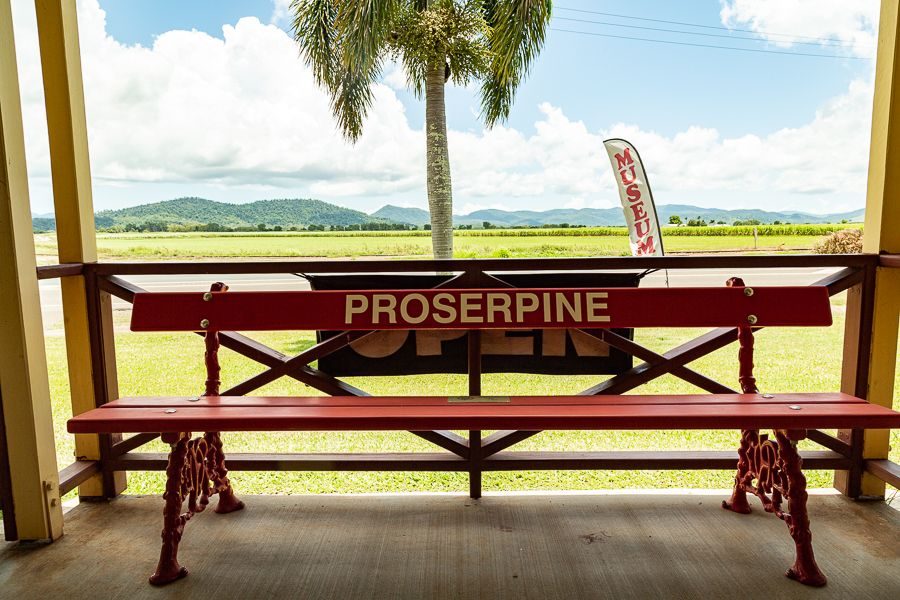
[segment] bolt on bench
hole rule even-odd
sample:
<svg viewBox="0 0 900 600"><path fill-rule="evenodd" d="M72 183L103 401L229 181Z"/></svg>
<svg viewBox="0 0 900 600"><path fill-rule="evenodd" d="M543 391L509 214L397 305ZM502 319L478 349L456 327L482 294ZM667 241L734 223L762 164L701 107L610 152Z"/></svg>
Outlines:
<svg viewBox="0 0 900 600"><path fill-rule="evenodd" d="M193 397L122 398L70 419L67 429L73 433L159 433L172 447L168 460L161 557L150 583L167 584L188 574L176 557L186 521L205 509L212 495L220 495L215 512L226 513L243 508L228 479L220 431L411 431L454 452L441 459L453 470L467 470L467 460L479 460L480 469L510 468L503 449L542 430L643 430L732 429L741 431L734 491L723 507L739 513L749 513L748 492L760 498L764 509L785 521L796 546L796 560L786 575L807 585L820 586L827 581L815 563L806 505L807 493L797 442L818 428L900 428L900 414L841 393L759 394L753 374L753 328L779 326L826 326L832 324L828 292L822 286L749 288L738 278L721 288L564 288L542 289L494 288L264 292L229 292L223 283L204 293L137 293L134 299L132 330L205 332L207 377L205 394ZM736 327L741 392L688 395L606 395L596 386L579 395L545 396L381 397L345 395L318 397L276 397L220 396L219 332L285 330L336 330L344 332L269 370L265 383L304 367L323 354L382 330L469 330L565 329L579 330L656 364L665 360L610 330L633 327ZM448 430L499 431L473 445ZM711 381L681 364L678 374L693 383ZM758 432L772 429L774 438ZM416 470L409 462L402 470ZM194 431L207 432L193 439Z"/></svg>

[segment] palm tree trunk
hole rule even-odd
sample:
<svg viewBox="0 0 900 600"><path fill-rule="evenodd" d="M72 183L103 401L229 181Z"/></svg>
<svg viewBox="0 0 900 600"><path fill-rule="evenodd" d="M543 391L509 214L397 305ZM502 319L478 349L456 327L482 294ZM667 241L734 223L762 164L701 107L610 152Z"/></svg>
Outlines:
<svg viewBox="0 0 900 600"><path fill-rule="evenodd" d="M452 191L447 134L445 106L445 68L443 60L434 64L427 73L425 91L426 103L425 125L426 137L427 188L432 232L432 242L434 258L452 258L453 252L452 207Z"/></svg>

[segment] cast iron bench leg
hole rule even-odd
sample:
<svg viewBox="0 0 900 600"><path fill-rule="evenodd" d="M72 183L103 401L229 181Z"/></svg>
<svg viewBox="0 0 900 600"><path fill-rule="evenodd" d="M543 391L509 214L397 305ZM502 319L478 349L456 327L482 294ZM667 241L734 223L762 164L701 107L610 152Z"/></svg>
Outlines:
<svg viewBox="0 0 900 600"><path fill-rule="evenodd" d="M796 442L780 431L776 433L785 483L788 502L788 514L778 509L776 513L787 525L796 546L796 559L794 565L785 573L789 577L809 586L824 586L827 580L815 561L807 507L806 479L802 472L802 461L796 447Z"/></svg>
<svg viewBox="0 0 900 600"><path fill-rule="evenodd" d="M730 501L722 501L723 508L742 514L749 514L751 509L747 499L747 489L752 487L752 482L755 475L751 468L751 451L759 443L757 430L742 430L741 444L738 451L739 457L732 496Z"/></svg>
<svg viewBox="0 0 900 600"><path fill-rule="evenodd" d="M796 563L785 573L788 577L810 586L824 586L827 580L815 561L807 507L806 479L802 472L802 461L796 447L796 441L805 437L805 431L775 431L776 441L769 440L767 435L761 435L755 430L743 430L734 491L730 501L722 501L723 508L744 514L751 511L747 498L748 491L759 497L766 512L772 512L786 523L796 547ZM788 511L784 512L781 508L783 497L788 500Z"/></svg>
<svg viewBox="0 0 900 600"><path fill-rule="evenodd" d="M177 557L178 546L182 536L185 524L192 514L188 513L182 514L182 506L187 487L184 476L190 472L188 457L190 440L189 435L180 437L173 443L169 456L166 472L167 477L166 490L163 497L165 502L160 558L156 571L148 580L153 585L163 585L184 577L188 574L187 569L179 564Z"/></svg>
<svg viewBox="0 0 900 600"><path fill-rule="evenodd" d="M214 485L214 492L220 496L214 512L221 514L227 514L244 508L244 503L236 497L227 475L228 471L225 465L225 456L223 451L221 438L219 432L208 432L203 435L209 446L210 452L207 464L211 479Z"/></svg>
<svg viewBox="0 0 900 600"><path fill-rule="evenodd" d="M193 440L190 433L164 435L164 440L170 442L171 448L166 472L167 476L161 550L159 562L155 573L148 579L152 585L163 585L185 577L189 571L179 563L177 558L178 546L183 534L185 525L195 514L203 511L209 503L209 496L219 493L220 497L215 512L226 513L242 509L244 505L234 494L227 476L219 433L209 432L202 437ZM182 512L184 500L188 500L187 512Z"/></svg>

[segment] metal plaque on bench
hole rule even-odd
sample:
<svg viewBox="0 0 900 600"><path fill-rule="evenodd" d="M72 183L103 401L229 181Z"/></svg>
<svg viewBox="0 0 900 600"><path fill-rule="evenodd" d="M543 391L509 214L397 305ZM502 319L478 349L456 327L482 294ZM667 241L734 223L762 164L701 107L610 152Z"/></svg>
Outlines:
<svg viewBox="0 0 900 600"><path fill-rule="evenodd" d="M584 374L618 374L632 367L632 357L579 330L481 330L482 373L505 372L567 375ZM401 375L441 373L466 373L468 352L467 332L463 330L386 330L376 332L320 359L317 367L326 373L337 376ZM424 274L330 274L307 276L314 290L345 290L426 289L435 287L448 280L451 276ZM545 288L638 287L641 274L632 272L602 273L518 273L491 275L513 287ZM321 342L335 335L337 331L317 331L317 340ZM632 340L633 329L613 329L617 333Z"/></svg>

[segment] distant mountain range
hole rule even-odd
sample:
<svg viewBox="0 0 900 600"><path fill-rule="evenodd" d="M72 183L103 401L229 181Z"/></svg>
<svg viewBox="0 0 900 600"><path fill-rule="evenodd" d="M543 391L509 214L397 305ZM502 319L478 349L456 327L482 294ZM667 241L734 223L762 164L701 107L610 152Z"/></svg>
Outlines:
<svg viewBox="0 0 900 600"><path fill-rule="evenodd" d="M269 228L278 227L285 229L292 227L305 228L311 225L324 226L342 226L386 221L362 212L338 206L314 199L285 199L263 200L242 204L224 203L201 198L186 197L166 201L135 206L117 210L106 210L95 213L95 223L98 228L133 225L138 226L150 223L165 225L201 225L214 224L229 228L257 228L261 223ZM51 215L34 215L33 222L35 230L46 231L55 229L55 222Z"/></svg>
<svg viewBox="0 0 900 600"><path fill-rule="evenodd" d="M174 225L185 226L215 224L227 228L256 228L261 224L269 228L307 228L311 226L345 226L372 223L403 223L420 227L429 222L429 213L422 209L386 205L371 215L314 199L285 199L263 200L242 204L224 203L201 198L188 197L121 209L100 211L95 216L96 227L101 228L139 226L149 223L163 226ZM480 227L484 222L506 227L562 224L592 226L608 226L625 225L621 208L583 209L556 209L544 211L510 211L495 209L478 210L465 215L454 215L454 224ZM776 212L753 209L730 210L683 205L659 205L658 210L661 222L665 224L673 214L685 221L696 218L725 223L754 219L762 223L834 223L844 221L862 221L864 209L844 213L820 214L797 212ZM56 229L52 214L32 215L35 231L50 231Z"/></svg>
<svg viewBox="0 0 900 600"><path fill-rule="evenodd" d="M571 225L598 226L625 226L622 208L615 207L606 209L583 208L579 209L555 209L544 211L510 211L495 209L478 210L465 215L454 215L453 220L455 225L470 225L481 226L485 221L497 226L537 226L567 223ZM864 209L842 213L818 214L798 212L775 212L756 209L729 209L706 208L689 205L670 204L657 206L660 221L665 225L674 214L686 221L690 219L731 223L737 220L756 220L762 223L771 223L777 220L783 223L838 223L844 220L854 222L863 220ZM421 209L386 205L371 215L383 219L420 226L429 222L429 213Z"/></svg>

